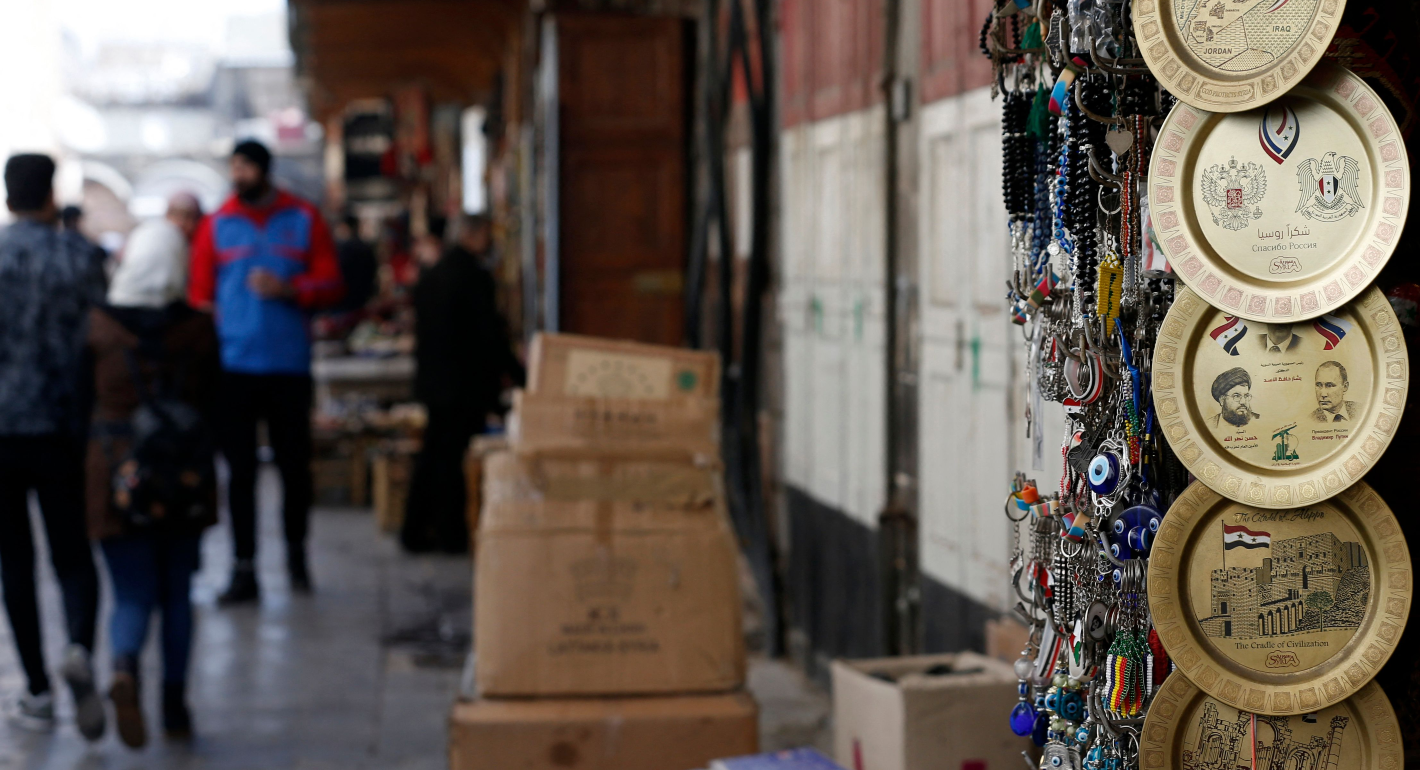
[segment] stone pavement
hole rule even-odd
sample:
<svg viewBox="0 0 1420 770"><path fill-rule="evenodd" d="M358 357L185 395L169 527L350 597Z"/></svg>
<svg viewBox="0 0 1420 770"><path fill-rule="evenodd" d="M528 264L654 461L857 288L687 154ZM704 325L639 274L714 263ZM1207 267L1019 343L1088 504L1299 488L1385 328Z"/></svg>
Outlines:
<svg viewBox="0 0 1420 770"><path fill-rule="evenodd" d="M378 534L369 511L318 509L312 524L311 560L316 592L312 597L292 596L287 589L278 515L263 514L259 567L265 592L261 606L219 610L214 603L231 563L226 527L213 528L204 542L204 567L194 589L198 618L190 688L197 738L189 745L166 745L161 737L156 687L147 688L150 746L138 753L123 747L112 732L97 744L89 745L76 733L67 691L59 699L61 727L52 735L34 735L0 723L0 770L362 770L420 770L446 767L446 718L460 689L471 621L470 561L456 556L409 557L400 553L392 538ZM751 664L751 686L764 705L763 737L766 750L827 741L827 699L788 663L757 660ZM51 664L64 644L58 593L46 560L41 571L42 599ZM6 622L0 621L0 693L8 695L24 685ZM155 645L151 641L143 664L148 685L160 679ZM263 483L262 510L274 512L276 482L268 477ZM107 681L107 640L101 637L98 665L102 680ZM100 624L106 627L107 603Z"/></svg>

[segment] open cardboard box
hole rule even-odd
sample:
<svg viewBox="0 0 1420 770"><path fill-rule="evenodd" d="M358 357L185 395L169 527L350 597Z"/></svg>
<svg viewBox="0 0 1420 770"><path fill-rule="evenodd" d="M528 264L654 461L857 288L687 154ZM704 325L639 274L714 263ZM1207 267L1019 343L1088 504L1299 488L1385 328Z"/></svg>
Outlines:
<svg viewBox="0 0 1420 770"><path fill-rule="evenodd" d="M1018 701L1017 680L1010 665L978 654L968 653L833 662L832 668L836 761L849 770L1021 770L1021 751L1031 748L1029 739L1016 737L1008 727L1008 715Z"/></svg>

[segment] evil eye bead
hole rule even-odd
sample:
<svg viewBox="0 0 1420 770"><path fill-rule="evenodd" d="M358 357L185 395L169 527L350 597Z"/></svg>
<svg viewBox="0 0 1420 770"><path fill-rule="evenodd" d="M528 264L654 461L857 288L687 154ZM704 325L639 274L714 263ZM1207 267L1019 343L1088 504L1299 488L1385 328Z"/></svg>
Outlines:
<svg viewBox="0 0 1420 770"><path fill-rule="evenodd" d="M1090 487L1097 495L1110 495L1118 488L1120 473L1120 461L1114 454L1106 452L1098 455L1093 459L1089 467L1088 482Z"/></svg>
<svg viewBox="0 0 1420 770"><path fill-rule="evenodd" d="M1050 756L1049 763L1050 767L1055 768L1060 768L1064 766L1064 759L1058 755Z"/></svg>
<svg viewBox="0 0 1420 770"><path fill-rule="evenodd" d="M1136 526L1129 530L1128 535L1128 544L1130 548L1137 552L1147 552L1152 544L1153 534L1146 526Z"/></svg>
<svg viewBox="0 0 1420 770"><path fill-rule="evenodd" d="M1148 518L1147 523L1148 530L1152 533L1157 533L1159 526L1160 526L1162 517L1156 514L1154 514Z"/></svg>
<svg viewBox="0 0 1420 770"><path fill-rule="evenodd" d="M1117 568L1113 571L1112 576L1113 582L1116 584L1122 584L1122 570Z"/></svg>
<svg viewBox="0 0 1420 770"><path fill-rule="evenodd" d="M1113 557L1120 561L1126 561L1135 557L1130 545L1120 542L1113 542L1110 547L1110 552Z"/></svg>
<svg viewBox="0 0 1420 770"><path fill-rule="evenodd" d="M1071 694L1064 697L1060 712L1061 716L1068 721L1076 722L1080 720L1083 714L1083 700L1079 694Z"/></svg>
<svg viewBox="0 0 1420 770"><path fill-rule="evenodd" d="M1118 518L1113 522L1112 527L1113 532L1120 537L1124 537L1127 533L1128 528L1126 522L1123 518Z"/></svg>

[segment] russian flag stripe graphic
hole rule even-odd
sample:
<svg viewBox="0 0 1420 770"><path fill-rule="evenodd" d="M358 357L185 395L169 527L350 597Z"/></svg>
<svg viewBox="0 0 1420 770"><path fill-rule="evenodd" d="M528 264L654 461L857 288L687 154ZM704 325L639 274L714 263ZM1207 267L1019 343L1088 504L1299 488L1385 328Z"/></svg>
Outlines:
<svg viewBox="0 0 1420 770"><path fill-rule="evenodd" d="M1323 315L1314 321L1313 326L1315 330L1325 341L1324 350L1331 350L1338 346L1342 340L1352 328L1351 323L1335 316Z"/></svg>
<svg viewBox="0 0 1420 770"><path fill-rule="evenodd" d="M1280 165L1291 154L1297 143L1300 127L1296 114L1288 106L1280 105L1277 110L1269 106L1259 124L1259 141L1266 154Z"/></svg>

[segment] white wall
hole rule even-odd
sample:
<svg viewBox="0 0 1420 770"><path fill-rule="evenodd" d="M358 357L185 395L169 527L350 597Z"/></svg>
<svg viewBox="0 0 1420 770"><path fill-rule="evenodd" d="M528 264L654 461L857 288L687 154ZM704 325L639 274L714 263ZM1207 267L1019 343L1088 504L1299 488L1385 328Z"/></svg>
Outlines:
<svg viewBox="0 0 1420 770"><path fill-rule="evenodd" d="M1007 610L1011 532L1002 508L1014 470L1031 468L1025 421L1024 345L1021 328L1010 323L1003 295L1010 268L1006 215L1001 197L1000 106L982 89L925 106L921 117L918 231L920 276L919 469L922 568L929 577L993 609ZM781 134L782 231L785 266L778 304L784 333L786 425L784 471L788 483L871 527L884 501L884 348L885 300L883 288L882 111L878 108L795 127ZM1046 491L1058 485L1063 416L1058 406L1047 406L1043 471L1031 473Z"/></svg>
<svg viewBox="0 0 1420 770"><path fill-rule="evenodd" d="M782 222L785 265L778 305L784 332L785 378L785 476L788 483L871 527L884 501L884 341L882 124L885 117L879 107L792 128L781 135Z"/></svg>
<svg viewBox="0 0 1420 770"><path fill-rule="evenodd" d="M1031 467L1025 421L1024 343L1020 327L1010 323L1003 294L1011 268L1006 214L1001 195L1001 161L1000 106L985 87L924 106L920 142L920 289L922 293L919 450L921 564L926 575L996 610L1008 608L1008 572L1011 555L1010 525L1001 511L1014 471ZM1031 473L1046 491L1058 485L1063 416L1057 405L1046 414L1044 471Z"/></svg>

